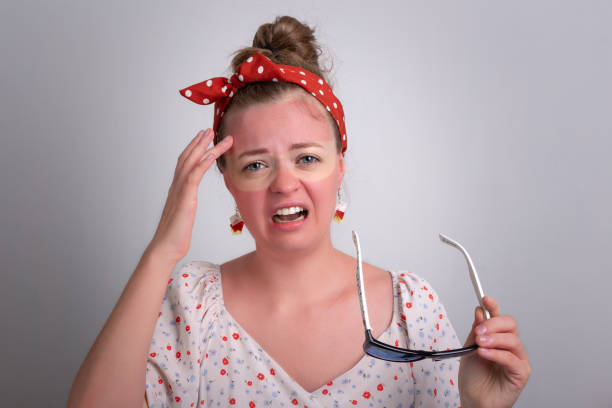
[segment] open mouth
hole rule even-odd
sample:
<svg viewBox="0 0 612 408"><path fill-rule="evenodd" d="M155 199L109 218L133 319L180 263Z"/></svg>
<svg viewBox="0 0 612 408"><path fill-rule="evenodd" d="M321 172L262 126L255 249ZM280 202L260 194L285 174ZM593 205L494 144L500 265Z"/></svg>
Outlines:
<svg viewBox="0 0 612 408"><path fill-rule="evenodd" d="M275 223L286 223L298 221L306 218L308 214L308 211L302 207L297 206L293 207L282 208L276 211L272 218Z"/></svg>

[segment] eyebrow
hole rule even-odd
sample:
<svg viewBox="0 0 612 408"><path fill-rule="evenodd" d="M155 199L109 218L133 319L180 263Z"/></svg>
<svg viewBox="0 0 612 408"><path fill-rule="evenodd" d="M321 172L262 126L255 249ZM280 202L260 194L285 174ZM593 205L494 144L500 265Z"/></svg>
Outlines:
<svg viewBox="0 0 612 408"><path fill-rule="evenodd" d="M311 147L315 147L324 148L321 144L313 142L309 142L311 143L300 143L292 144L290 148L290 150L294 150ZM269 150L262 148L263 149L258 149L242 152L238 157L238 159L241 159L242 157L262 154L269 153Z"/></svg>

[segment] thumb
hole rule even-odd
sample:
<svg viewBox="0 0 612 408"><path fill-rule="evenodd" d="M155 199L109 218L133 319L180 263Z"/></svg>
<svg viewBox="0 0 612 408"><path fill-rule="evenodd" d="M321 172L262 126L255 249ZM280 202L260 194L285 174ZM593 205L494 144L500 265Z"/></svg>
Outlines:
<svg viewBox="0 0 612 408"><path fill-rule="evenodd" d="M464 344L464 347L467 346L475 344L475 331L474 331L477 326L485 320L484 318L484 314L483 309L479 306L478 305L475 309L475 316L473 324L470 332Z"/></svg>

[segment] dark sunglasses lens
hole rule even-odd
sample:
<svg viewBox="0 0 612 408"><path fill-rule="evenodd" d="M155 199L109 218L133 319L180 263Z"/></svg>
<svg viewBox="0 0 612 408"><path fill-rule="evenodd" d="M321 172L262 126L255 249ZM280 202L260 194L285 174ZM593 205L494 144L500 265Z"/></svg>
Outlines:
<svg viewBox="0 0 612 408"><path fill-rule="evenodd" d="M422 360L424 357L420 355L416 355L387 349L377 346L373 344L367 344L364 350L367 354L376 358L396 362L408 362Z"/></svg>

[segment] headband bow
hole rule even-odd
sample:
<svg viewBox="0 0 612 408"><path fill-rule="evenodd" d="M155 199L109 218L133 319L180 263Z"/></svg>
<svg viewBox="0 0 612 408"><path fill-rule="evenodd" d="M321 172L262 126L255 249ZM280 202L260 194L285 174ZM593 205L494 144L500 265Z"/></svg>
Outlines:
<svg viewBox="0 0 612 408"><path fill-rule="evenodd" d="M213 128L215 132L215 143L217 143L217 132L222 117L237 89L242 87L249 83L260 82L289 82L297 84L313 95L326 109L336 121L340 133L342 144L342 154L347 150L347 142L343 108L338 98L334 95L330 86L319 76L307 70L296 66L276 64L261 53L255 53L238 67L238 71L229 78L223 77L216 77L190 86L179 91L181 95L198 104L205 105L215 102L215 107Z"/></svg>

